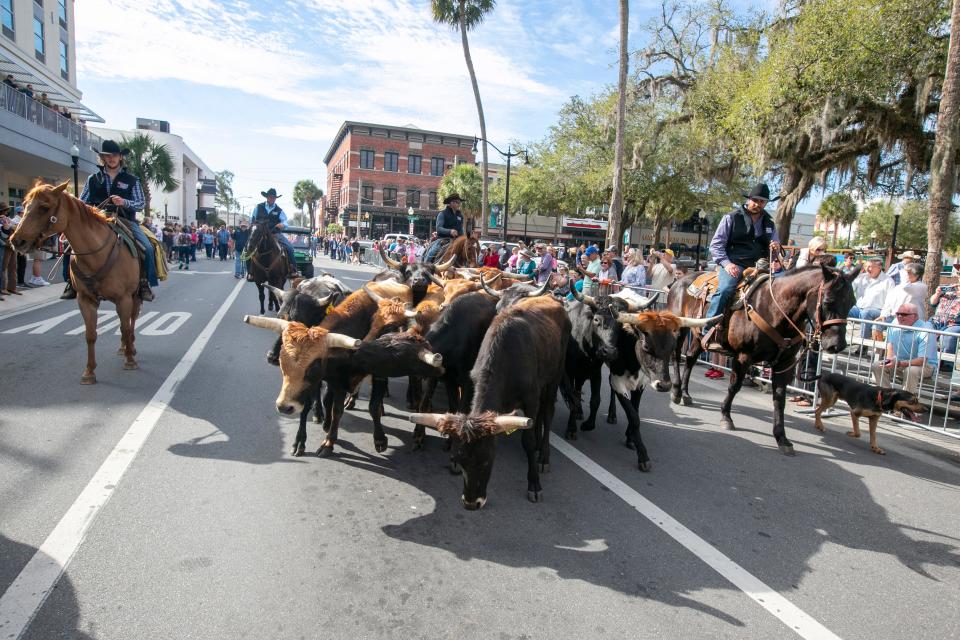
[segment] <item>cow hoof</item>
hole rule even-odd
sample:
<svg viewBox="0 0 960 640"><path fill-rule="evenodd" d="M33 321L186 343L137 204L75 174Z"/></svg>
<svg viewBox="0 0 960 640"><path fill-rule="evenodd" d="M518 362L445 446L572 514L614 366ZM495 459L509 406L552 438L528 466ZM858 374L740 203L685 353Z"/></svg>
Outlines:
<svg viewBox="0 0 960 640"><path fill-rule="evenodd" d="M323 420L323 416L320 414L314 413L312 421L316 424L320 424Z"/></svg>
<svg viewBox="0 0 960 640"><path fill-rule="evenodd" d="M126 353L124 347L121 347L117 350L116 355L121 356L125 356Z"/></svg>
<svg viewBox="0 0 960 640"><path fill-rule="evenodd" d="M354 410L356 407L356 398L352 396L344 405L344 410Z"/></svg>
<svg viewBox="0 0 960 640"><path fill-rule="evenodd" d="M577 440L577 435L576 431L568 431L564 433L564 439L569 441L573 441Z"/></svg>
<svg viewBox="0 0 960 640"><path fill-rule="evenodd" d="M386 439L382 440L374 440L375 450L379 453L384 452L387 448L387 440Z"/></svg>
<svg viewBox="0 0 960 640"><path fill-rule="evenodd" d="M317 457L322 458L328 458L333 456L334 452L334 448L332 444L329 445L325 444L318 449L316 453Z"/></svg>
<svg viewBox="0 0 960 640"><path fill-rule="evenodd" d="M548 463L540 463L539 468L540 473L549 473L550 471L550 464Z"/></svg>
<svg viewBox="0 0 960 640"><path fill-rule="evenodd" d="M273 366L279 366L279 358L268 354L267 358L266 359L267 363Z"/></svg>
<svg viewBox="0 0 960 640"><path fill-rule="evenodd" d="M305 447L304 443L296 443L293 447L292 452L293 457L300 457L304 455Z"/></svg>
<svg viewBox="0 0 960 640"><path fill-rule="evenodd" d="M458 475L462 473L462 469L460 465L455 462L451 462L449 466L449 471L450 469L451 474Z"/></svg>
<svg viewBox="0 0 960 640"><path fill-rule="evenodd" d="M688 395L684 395L682 398L682 405L685 406L689 406L693 405L693 402L692 397Z"/></svg>
<svg viewBox="0 0 960 640"><path fill-rule="evenodd" d="M681 404L681 397L679 396L673 396L672 395L671 400L673 404Z"/></svg>
<svg viewBox="0 0 960 640"><path fill-rule="evenodd" d="M635 450L635 446L633 442L629 439L625 440L625 447L631 450Z"/></svg>
<svg viewBox="0 0 960 640"><path fill-rule="evenodd" d="M533 503L542 502L543 496L541 491L534 491L528 490L527 495L529 501Z"/></svg>
<svg viewBox="0 0 960 640"><path fill-rule="evenodd" d="M871 446L870 449L873 453L880 455L886 455L885 451L877 446Z"/></svg>
<svg viewBox="0 0 960 640"><path fill-rule="evenodd" d="M779 450L783 455L790 456L795 456L794 446L790 443L779 443L778 446Z"/></svg>
<svg viewBox="0 0 960 640"><path fill-rule="evenodd" d="M638 467L641 472L650 472L652 467L651 463L648 459L648 461L642 461L638 462Z"/></svg>
<svg viewBox="0 0 960 640"><path fill-rule="evenodd" d="M583 431L591 431L595 430L596 427L594 422L585 422L580 425L580 430Z"/></svg>
<svg viewBox="0 0 960 640"><path fill-rule="evenodd" d="M606 422L609 424L616 424L617 420L615 415L608 414L606 418Z"/></svg>
<svg viewBox="0 0 960 640"><path fill-rule="evenodd" d="M97 382L96 376L92 374L86 375L81 376L80 381L80 385L89 385L96 384Z"/></svg>
<svg viewBox="0 0 960 640"><path fill-rule="evenodd" d="M732 419L724 417L725 418L721 418L720 425L726 430L732 431L736 430L736 428L732 420Z"/></svg>
<svg viewBox="0 0 960 640"><path fill-rule="evenodd" d="M137 363L135 362L125 362L123 366L124 371L125 370L137 370L139 367Z"/></svg>

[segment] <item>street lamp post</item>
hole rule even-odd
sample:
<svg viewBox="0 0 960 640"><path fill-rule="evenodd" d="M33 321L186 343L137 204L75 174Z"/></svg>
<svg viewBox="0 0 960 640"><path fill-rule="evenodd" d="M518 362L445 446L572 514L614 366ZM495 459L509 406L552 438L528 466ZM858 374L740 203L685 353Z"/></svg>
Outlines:
<svg viewBox="0 0 960 640"><path fill-rule="evenodd" d="M887 265L888 269L892 265L896 255L896 242L899 222L902 211L899 207L894 212L894 223L891 240L889 261Z"/></svg>
<svg viewBox="0 0 960 640"><path fill-rule="evenodd" d="M197 199L197 207L195 216L198 222L200 221L201 205L202 183L198 180L196 187Z"/></svg>
<svg viewBox="0 0 960 640"><path fill-rule="evenodd" d="M877 232L873 230L870 234L871 241L870 246L871 251L875 250L876 248Z"/></svg>
<svg viewBox="0 0 960 640"><path fill-rule="evenodd" d="M508 145L508 150L504 152L491 142L486 140L499 154L507 159L506 170L505 196L504 201L503 224L503 230L502 234L503 242L507 241L509 214L510 178L511 168L511 162L512 158L522 155L527 159L527 150L523 149L516 151L511 151L511 145ZM485 140L476 136L472 150L474 154L477 152L477 145L480 140ZM486 216L490 213L485 211L481 214ZM486 180L488 176L482 176L482 180Z"/></svg>
<svg viewBox="0 0 960 640"><path fill-rule="evenodd" d="M698 221L697 226L698 230L697 253L695 271L699 271L700 267L702 240L702 234L704 222L706 218L706 213L701 209L697 209L696 214Z"/></svg>
<svg viewBox="0 0 960 640"><path fill-rule="evenodd" d="M74 194L79 199L80 195L78 183L78 167L80 150L75 144L70 149L71 158L72 162L71 165L73 172Z"/></svg>

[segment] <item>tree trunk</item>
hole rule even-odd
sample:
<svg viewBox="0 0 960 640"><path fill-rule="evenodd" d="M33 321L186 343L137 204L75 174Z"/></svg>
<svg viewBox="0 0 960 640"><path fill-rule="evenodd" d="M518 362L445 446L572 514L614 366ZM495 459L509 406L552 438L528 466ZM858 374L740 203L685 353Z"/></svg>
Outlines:
<svg viewBox="0 0 960 640"><path fill-rule="evenodd" d="M482 145L482 164L481 169L482 189L480 213L482 234L485 238L488 234L489 211L488 196L488 156L487 137L484 114L476 75L469 47L465 17L465 0L459 0L459 17L463 48L466 63L470 77L477 107Z"/></svg>
<svg viewBox="0 0 960 640"><path fill-rule="evenodd" d="M833 226L834 226L833 231L833 248L837 247L839 230L839 223L836 221L834 221Z"/></svg>
<svg viewBox="0 0 960 640"><path fill-rule="evenodd" d="M144 195L144 207L143 216L150 216L151 206L151 193L148 181L142 179L141 184Z"/></svg>
<svg viewBox="0 0 960 640"><path fill-rule="evenodd" d="M628 0L620 0L620 43L617 114L613 176L613 185L610 208L608 216L607 246L620 245L622 240L623 200L623 167L625 124L625 115L627 84L627 77L629 61L628 56L628 40L629 4Z"/></svg>
<svg viewBox="0 0 960 640"><path fill-rule="evenodd" d="M927 233L928 242L924 278L928 291L932 291L939 285L944 239L947 233L949 220L953 210L953 197L956 187L956 165L960 120L960 77L960 0L954 0L951 18L951 30L946 68L938 113L935 142L931 164L929 196L930 209Z"/></svg>
<svg viewBox="0 0 960 640"><path fill-rule="evenodd" d="M780 194L780 200L774 218L777 231L781 244L788 245L793 217L798 203L804 199L814 185L814 177L806 174L799 168L787 166L784 173L784 179Z"/></svg>

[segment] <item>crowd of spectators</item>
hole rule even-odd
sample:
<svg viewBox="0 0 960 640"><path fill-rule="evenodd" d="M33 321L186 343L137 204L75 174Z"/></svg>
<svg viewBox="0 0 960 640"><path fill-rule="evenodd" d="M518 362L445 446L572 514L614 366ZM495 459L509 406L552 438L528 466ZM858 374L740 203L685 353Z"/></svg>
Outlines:
<svg viewBox="0 0 960 640"><path fill-rule="evenodd" d="M12 74L7 74L3 81L5 85L9 86L23 94L28 98L60 115L60 116L77 123L85 122L73 113L64 105L55 105L49 98L47 93L43 92L37 95L31 83L23 85L17 83Z"/></svg>

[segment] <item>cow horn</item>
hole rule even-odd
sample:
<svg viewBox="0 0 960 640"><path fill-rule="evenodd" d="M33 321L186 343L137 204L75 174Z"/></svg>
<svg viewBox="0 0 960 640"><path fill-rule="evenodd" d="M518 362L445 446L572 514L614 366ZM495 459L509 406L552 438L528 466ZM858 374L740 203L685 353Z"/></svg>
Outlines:
<svg viewBox="0 0 960 640"><path fill-rule="evenodd" d="M533 278L528 274L520 274L509 272L502 272L502 276L508 279L522 281L529 281Z"/></svg>
<svg viewBox="0 0 960 640"><path fill-rule="evenodd" d="M328 296L318 299L317 302L318 306L325 307L328 305L336 294L336 292L331 292Z"/></svg>
<svg viewBox="0 0 960 640"><path fill-rule="evenodd" d="M443 359L441 354L435 353L425 350L418 353L418 358L427 364L438 368L442 366Z"/></svg>
<svg viewBox="0 0 960 640"><path fill-rule="evenodd" d="M631 300L624 299L628 306L628 311L635 313L643 311L647 309L655 303L657 297L656 295L649 298L643 303L636 303Z"/></svg>
<svg viewBox="0 0 960 640"><path fill-rule="evenodd" d="M506 415L494 417L494 422L500 427L499 432L504 432L519 429L527 429L532 428L533 422L531 418L520 416Z"/></svg>
<svg viewBox="0 0 960 640"><path fill-rule="evenodd" d="M439 263L435 264L435 269L439 272L444 272L451 268L456 260L456 256L454 255L447 261L443 263Z"/></svg>
<svg viewBox="0 0 960 640"><path fill-rule="evenodd" d="M618 323L635 325L639 324L638 314L634 313L618 313L616 319Z"/></svg>
<svg viewBox="0 0 960 640"><path fill-rule="evenodd" d="M265 284L265 287L279 299L283 298L284 290L282 289L269 284Z"/></svg>
<svg viewBox="0 0 960 640"><path fill-rule="evenodd" d="M683 317L682 316L678 318L681 328L701 328L712 322L718 321L722 318L722 314L709 318L703 318L703 319Z"/></svg>
<svg viewBox="0 0 960 640"><path fill-rule="evenodd" d="M418 313L415 309L406 308L404 311L404 316L407 318L416 318Z"/></svg>
<svg viewBox="0 0 960 640"><path fill-rule="evenodd" d="M436 428L438 423L445 417L445 414L433 413L412 413L408 414L408 421L417 424L421 424L432 428Z"/></svg>
<svg viewBox="0 0 960 640"><path fill-rule="evenodd" d="M547 291L549 287L550 283L549 277L538 289L527 294L527 297L536 297L544 295Z"/></svg>
<svg viewBox="0 0 960 640"><path fill-rule="evenodd" d="M393 269L398 269L402 266L401 262L394 260L388 257L381 243L378 246L379 255L386 265Z"/></svg>
<svg viewBox="0 0 960 640"><path fill-rule="evenodd" d="M591 307L592 309L597 310L599 306L595 298L591 296L584 294L576 289L571 278L568 276L567 282L571 294L574 298L576 300Z"/></svg>
<svg viewBox="0 0 960 640"><path fill-rule="evenodd" d="M443 280L433 273L428 273L428 277L432 282L438 286L442 287L446 286Z"/></svg>
<svg viewBox="0 0 960 640"><path fill-rule="evenodd" d="M502 298L502 293L498 291L493 290L489 288L486 281L480 275L480 282L484 291L488 294L496 298Z"/></svg>
<svg viewBox="0 0 960 640"><path fill-rule="evenodd" d="M243 318L244 322L253 326L271 330L278 334L282 334L285 328L288 326L289 322L283 319L258 316L245 315Z"/></svg>
<svg viewBox="0 0 960 640"><path fill-rule="evenodd" d="M382 296L369 289L365 283L362 287L363 291L367 294L374 303L379 304L380 301L384 299Z"/></svg>
<svg viewBox="0 0 960 640"><path fill-rule="evenodd" d="M349 349L354 350L358 349L361 344L361 340L339 333L327 333L325 337L325 341L328 347Z"/></svg>

